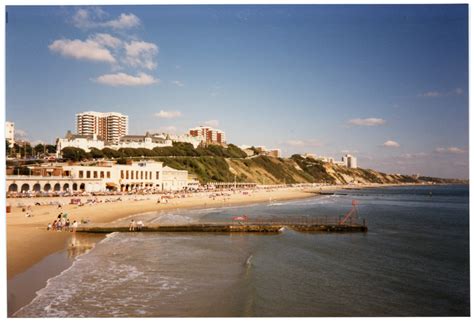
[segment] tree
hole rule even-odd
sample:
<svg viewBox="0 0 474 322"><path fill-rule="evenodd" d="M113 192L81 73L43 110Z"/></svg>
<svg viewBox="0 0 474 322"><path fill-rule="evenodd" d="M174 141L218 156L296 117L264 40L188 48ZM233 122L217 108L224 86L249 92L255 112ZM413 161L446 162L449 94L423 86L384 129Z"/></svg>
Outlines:
<svg viewBox="0 0 474 322"><path fill-rule="evenodd" d="M88 158L89 155L83 149L72 147L67 147L61 150L61 152L64 159L72 161L81 161Z"/></svg>
<svg viewBox="0 0 474 322"><path fill-rule="evenodd" d="M121 157L121 153L113 149L109 148L103 148L102 151L105 157L108 158L117 158Z"/></svg>
<svg viewBox="0 0 474 322"><path fill-rule="evenodd" d="M44 145L40 143L41 144L37 144L33 149L36 155L37 154L43 154L45 151L46 150Z"/></svg>
<svg viewBox="0 0 474 322"><path fill-rule="evenodd" d="M245 152L235 145L233 144L229 144L227 148L228 154L229 152L230 157L237 158L244 158L248 155Z"/></svg>
<svg viewBox="0 0 474 322"><path fill-rule="evenodd" d="M11 150L10 144L8 140L6 140L6 155L8 156L10 154Z"/></svg>
<svg viewBox="0 0 474 322"><path fill-rule="evenodd" d="M56 153L56 149L57 150L55 145L48 145L50 144L46 145L46 152L52 154L52 153Z"/></svg>
<svg viewBox="0 0 474 322"><path fill-rule="evenodd" d="M90 152L89 153L91 157L95 159L102 158L104 157L104 155L103 151L100 150L96 148L90 148Z"/></svg>

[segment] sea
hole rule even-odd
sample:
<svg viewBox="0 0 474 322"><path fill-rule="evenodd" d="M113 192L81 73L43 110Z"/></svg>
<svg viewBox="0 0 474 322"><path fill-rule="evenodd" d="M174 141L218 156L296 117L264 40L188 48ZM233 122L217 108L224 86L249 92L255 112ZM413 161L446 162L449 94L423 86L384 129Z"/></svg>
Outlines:
<svg viewBox="0 0 474 322"><path fill-rule="evenodd" d="M141 218L146 222L219 222L244 214L251 218L276 217L281 218L342 216L351 209L353 200L357 200L357 215L367 221L368 233L302 233L287 229L278 234L222 233L112 233L100 241L89 251L75 258L71 266L47 281L46 286L38 291L34 299L15 313L15 317L377 317L470 316L469 233L469 187L465 185L413 186L341 190L334 194L284 202L270 202L241 206L144 214Z"/></svg>

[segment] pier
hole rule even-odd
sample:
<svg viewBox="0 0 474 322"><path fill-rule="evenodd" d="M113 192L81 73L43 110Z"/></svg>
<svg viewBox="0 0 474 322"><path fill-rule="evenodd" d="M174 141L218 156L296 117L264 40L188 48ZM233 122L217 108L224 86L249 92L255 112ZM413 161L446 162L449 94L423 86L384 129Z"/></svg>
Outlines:
<svg viewBox="0 0 474 322"><path fill-rule="evenodd" d="M145 224L140 228L135 221L133 230L127 225L121 224L105 224L101 226L90 223L81 226L75 231L89 233L104 233L138 231L143 232L185 232L230 233L279 233L285 228L300 232L334 232L343 233L366 232L368 231L366 220L357 216L357 208L358 202L353 200L351 209L344 216L287 216L283 217L273 216L256 216L251 218L246 215L236 216L213 222L161 223Z"/></svg>
<svg viewBox="0 0 474 322"><path fill-rule="evenodd" d="M220 233L279 233L285 228L300 232L333 232L342 233L367 232L368 228L365 222L361 223L342 223L339 221L330 221L326 218L311 219L307 218L285 219L272 218L267 220L263 219L249 222L219 222L175 224L159 224L145 225L141 228L136 226L134 232L187 232ZM129 226L108 224L100 225L86 224L78 227L76 231L86 233L101 233L124 232L130 232Z"/></svg>

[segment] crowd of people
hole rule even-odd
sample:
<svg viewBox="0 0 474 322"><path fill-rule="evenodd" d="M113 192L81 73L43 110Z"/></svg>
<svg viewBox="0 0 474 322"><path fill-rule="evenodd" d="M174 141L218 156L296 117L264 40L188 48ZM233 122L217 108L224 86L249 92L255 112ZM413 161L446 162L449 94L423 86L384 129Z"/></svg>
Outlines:
<svg viewBox="0 0 474 322"><path fill-rule="evenodd" d="M144 226L142 220L134 221L136 220L132 219L129 226L129 231L142 231Z"/></svg>
<svg viewBox="0 0 474 322"><path fill-rule="evenodd" d="M54 231L60 231L73 232L75 233L78 226L78 222L75 220L71 223L69 219L68 217L67 219L67 213L63 213L61 212L53 222L48 224L47 228L48 232L49 230Z"/></svg>

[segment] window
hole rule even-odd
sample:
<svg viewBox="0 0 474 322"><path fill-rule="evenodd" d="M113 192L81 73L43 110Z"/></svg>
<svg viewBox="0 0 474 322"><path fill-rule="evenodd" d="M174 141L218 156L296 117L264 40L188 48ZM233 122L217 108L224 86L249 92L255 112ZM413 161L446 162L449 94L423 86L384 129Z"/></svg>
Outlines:
<svg viewBox="0 0 474 322"><path fill-rule="evenodd" d="M107 171L107 178L111 178L111 174L110 171Z"/></svg>
<svg viewBox="0 0 474 322"><path fill-rule="evenodd" d="M140 171L141 177L142 180L143 178L143 171Z"/></svg>
<svg viewBox="0 0 474 322"><path fill-rule="evenodd" d="M148 178L148 172L145 172L145 180L149 179Z"/></svg>
<svg viewBox="0 0 474 322"><path fill-rule="evenodd" d="M124 170L121 170L121 176L120 174L121 179L124 179Z"/></svg>
<svg viewBox="0 0 474 322"><path fill-rule="evenodd" d="M79 171L79 178L83 178L84 176L84 171L80 170L82 171Z"/></svg>
<svg viewBox="0 0 474 322"><path fill-rule="evenodd" d="M98 178L98 172L97 171L93 171L93 176L94 178Z"/></svg>
<svg viewBox="0 0 474 322"><path fill-rule="evenodd" d="M91 172L89 171L86 172L86 177L89 178L91 178Z"/></svg>
<svg viewBox="0 0 474 322"><path fill-rule="evenodd" d="M131 178L133 181L134 177L134 171L131 171Z"/></svg>
<svg viewBox="0 0 474 322"><path fill-rule="evenodd" d="M104 178L104 171L101 171L100 174L100 178Z"/></svg>
<svg viewBox="0 0 474 322"><path fill-rule="evenodd" d="M130 171L126 170L126 179L129 179L129 172Z"/></svg>
<svg viewBox="0 0 474 322"><path fill-rule="evenodd" d="M159 171L156 171L156 180L160 179L159 178Z"/></svg>

